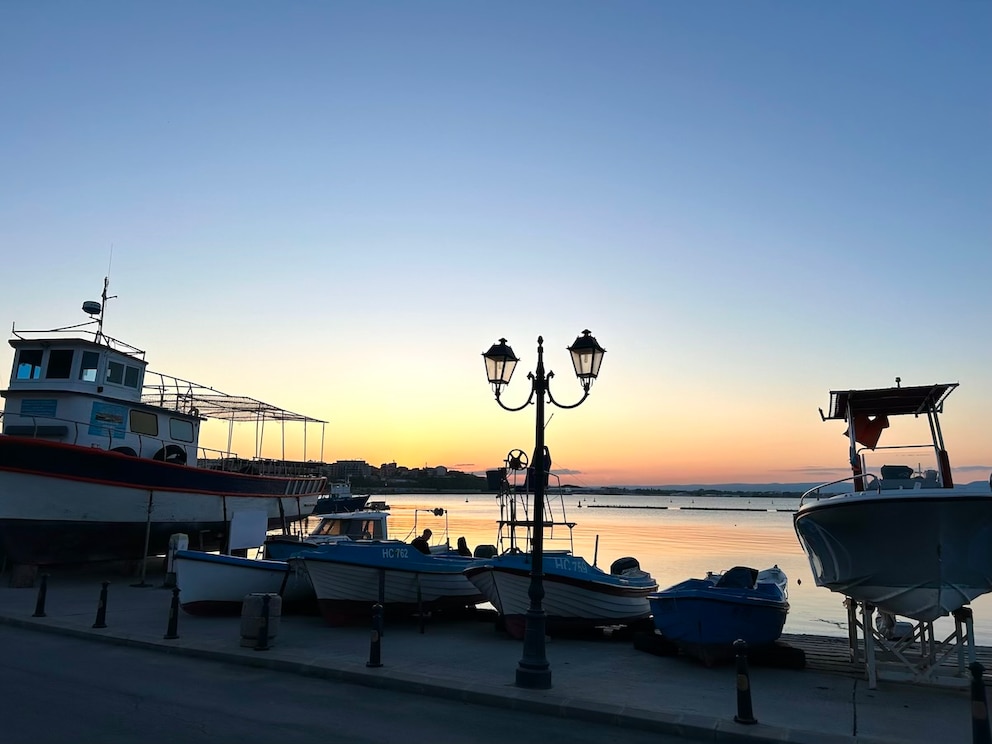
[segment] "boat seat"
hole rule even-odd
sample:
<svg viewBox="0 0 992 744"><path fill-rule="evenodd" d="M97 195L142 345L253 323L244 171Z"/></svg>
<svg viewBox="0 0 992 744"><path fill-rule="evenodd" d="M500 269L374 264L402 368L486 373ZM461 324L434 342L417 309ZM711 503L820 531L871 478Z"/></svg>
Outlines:
<svg viewBox="0 0 992 744"><path fill-rule="evenodd" d="M716 583L715 587L736 588L741 588L750 589L755 587L758 575L758 570L750 567L737 566L725 572Z"/></svg>

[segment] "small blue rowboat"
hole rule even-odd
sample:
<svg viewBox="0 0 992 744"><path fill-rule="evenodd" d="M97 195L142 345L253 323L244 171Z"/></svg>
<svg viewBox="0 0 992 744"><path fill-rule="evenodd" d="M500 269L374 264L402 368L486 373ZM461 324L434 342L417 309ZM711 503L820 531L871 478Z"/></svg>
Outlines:
<svg viewBox="0 0 992 744"><path fill-rule="evenodd" d="M720 574L708 573L706 578L687 580L649 596L654 625L661 635L674 643L682 650L710 663L734 654L733 643L741 639L751 646L771 645L781 636L789 609L788 596L788 579L777 565L762 571L740 565Z"/></svg>

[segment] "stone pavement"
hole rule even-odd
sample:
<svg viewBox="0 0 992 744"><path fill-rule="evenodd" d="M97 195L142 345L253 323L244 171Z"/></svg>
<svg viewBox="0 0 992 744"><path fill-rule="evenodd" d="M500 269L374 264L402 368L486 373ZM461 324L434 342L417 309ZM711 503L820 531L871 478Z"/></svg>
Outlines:
<svg viewBox="0 0 992 744"><path fill-rule="evenodd" d="M43 617L35 617L39 588L0 588L0 623L203 658L268 668L467 702L680 734L687 738L712 741L892 744L972 742L971 705L969 687L950 689L881 681L874 691L856 676L750 665L751 706L757 725L737 724L738 702L735 665L707 668L691 658L658 656L636 649L629 638L551 638L546 645L553 687L545 691L524 690L513 685L523 645L498 631L487 612L457 620L432 617L422 628L417 620L387 622L379 648L381 667L368 667L372 652L371 627L331 628L316 616L281 616L268 651L242 645L240 618L206 618L177 613L175 639L168 639L173 592L162 587L162 574L146 576L147 587L134 587L135 577L74 571L48 577ZM104 613L105 628L92 627L98 619L102 581L110 581Z"/></svg>

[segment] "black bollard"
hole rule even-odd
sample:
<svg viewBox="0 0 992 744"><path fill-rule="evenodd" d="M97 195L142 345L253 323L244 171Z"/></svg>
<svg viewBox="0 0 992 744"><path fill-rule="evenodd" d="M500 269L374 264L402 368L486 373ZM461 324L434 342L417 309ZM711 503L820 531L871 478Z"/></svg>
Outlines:
<svg viewBox="0 0 992 744"><path fill-rule="evenodd" d="M372 624L369 660L365 666L369 667L377 668L382 666L381 659L381 640L383 625L383 606L377 602L372 609Z"/></svg>
<svg viewBox="0 0 992 744"><path fill-rule="evenodd" d="M45 609L45 605L47 593L47 579L49 575L46 573L41 575L41 582L38 593L35 611L32 617L46 617Z"/></svg>
<svg viewBox="0 0 992 744"><path fill-rule="evenodd" d="M733 643L736 654L736 661L737 713L734 718L735 722L749 725L758 723L753 715L747 659L747 645L745 641L739 639Z"/></svg>
<svg viewBox="0 0 992 744"><path fill-rule="evenodd" d="M163 639L170 640L179 639L178 630L179 598L179 588L175 586L172 590L172 597L168 624L166 633Z"/></svg>
<svg viewBox="0 0 992 744"><path fill-rule="evenodd" d="M971 694L972 744L992 744L992 734L990 730L987 702L983 678L984 667L976 661L968 666L972 674Z"/></svg>
<svg viewBox="0 0 992 744"><path fill-rule="evenodd" d="M262 612L255 649L257 651L269 650L270 646L268 641L269 635L270 595L267 593L262 596Z"/></svg>
<svg viewBox="0 0 992 744"><path fill-rule="evenodd" d="M97 613L93 628L106 628L106 614L108 587L111 582L103 581L102 586Z"/></svg>

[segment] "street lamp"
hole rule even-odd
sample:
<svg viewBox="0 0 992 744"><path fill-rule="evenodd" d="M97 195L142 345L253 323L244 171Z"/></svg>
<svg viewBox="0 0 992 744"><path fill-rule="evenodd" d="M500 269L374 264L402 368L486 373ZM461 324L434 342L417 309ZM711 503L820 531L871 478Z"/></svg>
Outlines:
<svg viewBox="0 0 992 744"><path fill-rule="evenodd" d="M583 389L583 396L577 403L566 405L554 400L550 390L550 380L554 375L553 371L546 374L543 361L543 337L537 337L537 372L527 373L531 383L531 392L526 401L518 407L508 407L500 399L502 388L509 383L518 359L503 337L484 354L487 377L494 390L497 403L507 411L519 411L536 400L536 440L531 472L534 484L534 524L531 542L531 579L528 593L530 604L526 614L523 653L516 671L516 686L531 689L549 689L551 685L551 672L545 649L546 616L542 604L545 592L543 586L543 539L544 527L543 514L547 468L544 439L544 413L545 397L555 406L565 409L576 408L587 399L593 381L598 375L605 351L587 329L569 348L575 372Z"/></svg>

